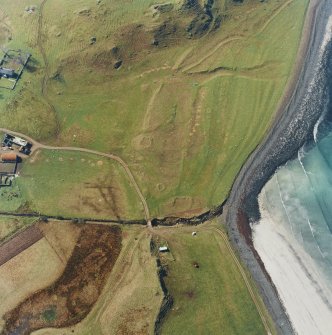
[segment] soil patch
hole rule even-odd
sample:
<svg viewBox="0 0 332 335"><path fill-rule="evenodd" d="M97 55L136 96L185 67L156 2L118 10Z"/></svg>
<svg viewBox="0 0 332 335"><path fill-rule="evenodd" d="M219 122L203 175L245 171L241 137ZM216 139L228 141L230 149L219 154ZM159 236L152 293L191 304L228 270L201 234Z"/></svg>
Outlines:
<svg viewBox="0 0 332 335"><path fill-rule="evenodd" d="M100 294L120 252L122 239L121 230L118 226L94 225L88 225L82 228L80 235L73 252L61 277L53 284L47 288L32 295L11 311L4 316L5 326L1 334L29 334L33 331L48 327L53 327L58 328L71 326L77 323L86 317L97 300Z"/></svg>
<svg viewBox="0 0 332 335"><path fill-rule="evenodd" d="M192 299L196 296L195 295L194 291L191 290L189 291L184 292L184 294L187 298Z"/></svg>

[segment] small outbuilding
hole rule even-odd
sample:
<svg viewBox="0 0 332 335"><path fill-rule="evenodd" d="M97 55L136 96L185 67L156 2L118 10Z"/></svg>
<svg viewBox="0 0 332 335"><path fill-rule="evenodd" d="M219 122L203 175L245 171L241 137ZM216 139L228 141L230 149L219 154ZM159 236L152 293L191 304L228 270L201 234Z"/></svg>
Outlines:
<svg viewBox="0 0 332 335"><path fill-rule="evenodd" d="M1 160L1 162L6 163L16 163L17 161L17 156L16 154L11 152L12 153L5 153L1 154L0 158Z"/></svg>

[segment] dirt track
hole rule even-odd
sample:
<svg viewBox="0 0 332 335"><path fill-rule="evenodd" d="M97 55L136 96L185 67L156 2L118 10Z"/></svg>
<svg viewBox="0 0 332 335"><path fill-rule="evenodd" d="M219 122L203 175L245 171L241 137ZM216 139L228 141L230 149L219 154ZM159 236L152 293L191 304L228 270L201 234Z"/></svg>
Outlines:
<svg viewBox="0 0 332 335"><path fill-rule="evenodd" d="M49 64L43 44L43 22L44 6L46 5L47 1L48 0L43 0L40 6L40 9L38 19L37 43L37 44L43 59L45 68L44 69L44 76L42 80L42 88L41 92L46 102L49 106L54 115L57 115L55 107L52 102L49 98L47 94L47 83L49 79ZM58 134L60 130L60 126L58 118L56 118L57 122L57 132Z"/></svg>
<svg viewBox="0 0 332 335"><path fill-rule="evenodd" d="M16 236L15 236L3 245L0 248L0 266L4 264L14 257L22 252L37 242L44 237L43 233L40 230L36 225L34 225L21 232Z"/></svg>

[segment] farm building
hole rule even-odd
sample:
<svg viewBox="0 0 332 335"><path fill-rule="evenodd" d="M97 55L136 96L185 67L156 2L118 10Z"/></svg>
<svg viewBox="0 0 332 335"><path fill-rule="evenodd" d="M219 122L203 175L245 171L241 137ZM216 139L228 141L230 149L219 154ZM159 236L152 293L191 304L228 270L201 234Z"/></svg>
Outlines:
<svg viewBox="0 0 332 335"><path fill-rule="evenodd" d="M21 75L31 56L28 52L27 54L23 54L21 50L16 50L8 49L6 50L2 50L3 54L2 59L0 59L0 88L14 90L19 79Z"/></svg>
<svg viewBox="0 0 332 335"><path fill-rule="evenodd" d="M11 145L15 145L19 147L19 151L27 155L29 155L31 151L32 144L23 139L19 137L8 134L5 134L2 142L2 146L10 148L13 146Z"/></svg>
<svg viewBox="0 0 332 335"><path fill-rule="evenodd" d="M14 153L4 153L0 155L0 158L1 162L6 163L16 163L17 161L17 155Z"/></svg>
<svg viewBox="0 0 332 335"><path fill-rule="evenodd" d="M18 164L20 161L20 157L15 154L16 153L10 152L8 153L1 153L0 156L0 187L6 187L11 186L13 177L15 176L17 169Z"/></svg>

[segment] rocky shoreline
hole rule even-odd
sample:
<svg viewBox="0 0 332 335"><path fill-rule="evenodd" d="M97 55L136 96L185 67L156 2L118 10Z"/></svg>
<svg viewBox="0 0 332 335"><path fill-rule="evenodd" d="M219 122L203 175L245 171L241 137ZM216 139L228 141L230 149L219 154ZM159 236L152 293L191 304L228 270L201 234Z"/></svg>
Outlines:
<svg viewBox="0 0 332 335"><path fill-rule="evenodd" d="M328 13L332 13L332 5L326 0L311 0L308 9L301 42L293 74L287 85L284 96L280 104L273 124L263 141L250 156L239 173L234 183L225 208L226 220L229 236L233 245L237 250L241 259L246 265L257 284L263 299L275 323L278 333L283 334L294 334L294 331L272 281L252 244L250 222L259 220L258 194L277 168L293 157L301 146L310 138L314 126L320 116L320 110L319 106L323 92L311 93L310 102L305 99L309 87L315 75L321 44L328 18ZM323 80L321 77L316 80Z"/></svg>

